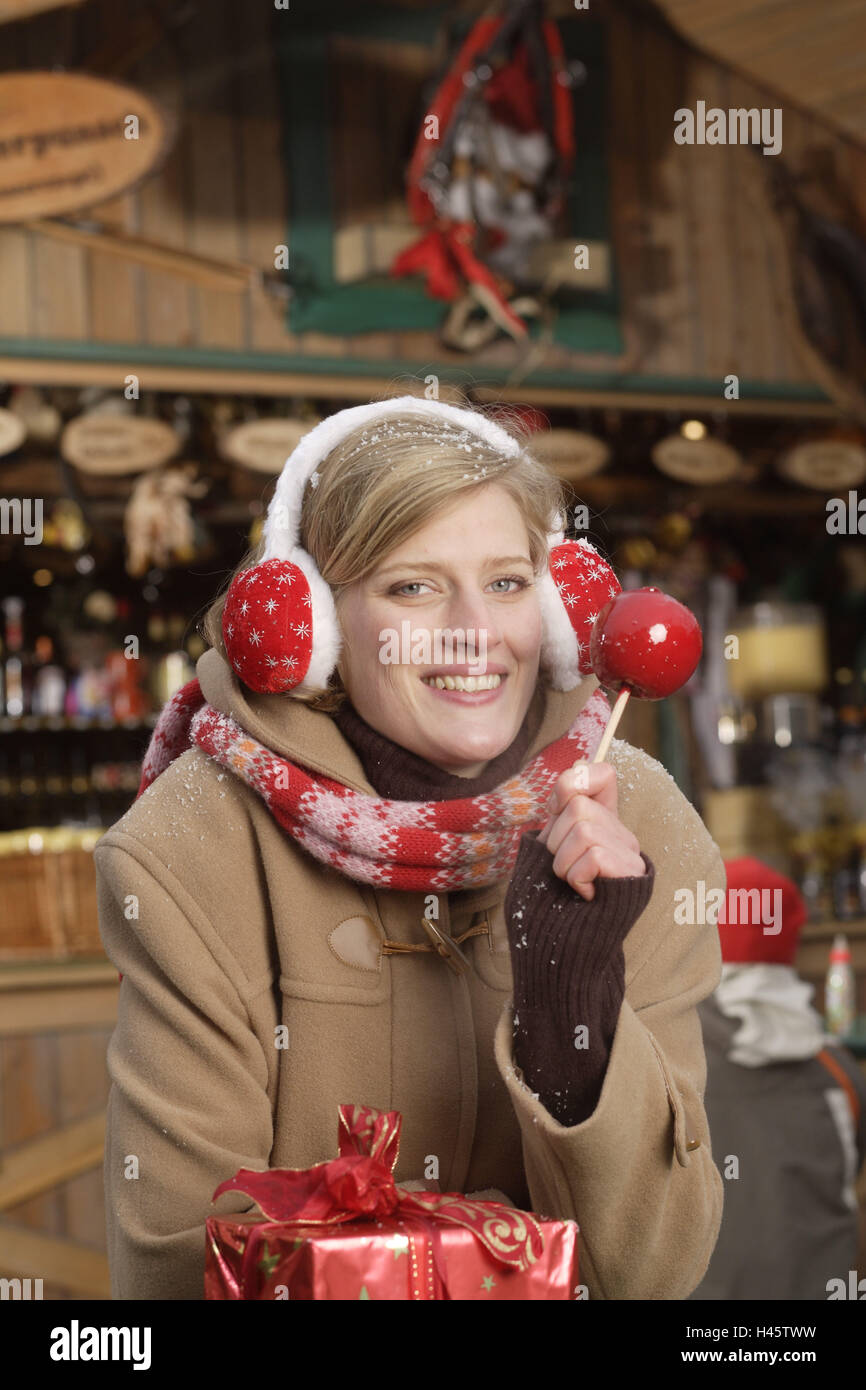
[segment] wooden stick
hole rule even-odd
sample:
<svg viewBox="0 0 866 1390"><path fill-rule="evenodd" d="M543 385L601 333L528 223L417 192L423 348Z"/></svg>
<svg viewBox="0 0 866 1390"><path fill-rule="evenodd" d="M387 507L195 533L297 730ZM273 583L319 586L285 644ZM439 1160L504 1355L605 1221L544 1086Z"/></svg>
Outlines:
<svg viewBox="0 0 866 1390"><path fill-rule="evenodd" d="M610 744L622 715L631 692L627 687L623 687L617 699L609 721L592 762L598 763L605 759Z"/></svg>
<svg viewBox="0 0 866 1390"><path fill-rule="evenodd" d="M23 223L28 229L58 240L85 247L95 252L123 257L158 270L183 276L202 286L237 293L247 290L261 272L255 267L232 261L224 261L156 243L125 233L91 230L58 220L36 219Z"/></svg>

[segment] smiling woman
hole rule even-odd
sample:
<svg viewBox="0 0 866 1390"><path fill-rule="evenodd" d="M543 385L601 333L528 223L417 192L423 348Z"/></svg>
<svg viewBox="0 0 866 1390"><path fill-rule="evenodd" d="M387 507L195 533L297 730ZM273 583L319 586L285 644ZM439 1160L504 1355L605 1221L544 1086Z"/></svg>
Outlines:
<svg viewBox="0 0 866 1390"><path fill-rule="evenodd" d="M610 708L584 663L591 616L616 585L612 571L587 543L563 539L561 488L516 434L480 412L410 397L337 412L299 442L278 480L261 549L243 565L205 623L213 647L198 661L197 676L163 711L145 760L140 798L96 847L102 941L122 975L119 1020L108 1053L112 1083L105 1165L112 1291L119 1298L202 1298L205 1230L213 1193L241 1168L306 1168L330 1157L339 1104L398 1110L404 1118L396 1181L495 1199L577 1223L582 1286L591 1298L684 1298L701 1280L720 1227L722 1182L712 1160L703 1102L705 1067L697 1005L721 976L716 924L674 925L674 894L687 885L724 886L720 853L668 774L651 759L615 739L608 762L592 764ZM245 1209L242 1193L223 1191L216 1215ZM441 642L459 632L472 643L457 659ZM141 1155L138 1182L126 1181L128 1155Z"/></svg>
<svg viewBox="0 0 866 1390"><path fill-rule="evenodd" d="M561 483L524 448L510 459L481 436L432 412L425 418L416 414L396 414L383 421L359 424L316 467L303 494L299 527L300 544L313 558L338 607L344 639L350 635L349 613L357 613L360 592L378 597L430 581L435 572L442 578L445 554L436 546L445 537L448 550L459 556L455 529L445 515L465 495L475 499L471 526L461 525L460 534L473 530L481 537L496 536L503 553L513 550L516 555L490 564L487 582L530 586L546 564L550 518L564 507ZM288 692L314 709L333 714L345 704L348 695L339 663L322 690ZM210 608L202 628L211 646L225 653L222 625L225 594ZM512 502L510 528L518 534L515 546L506 546L497 527L503 513L503 492ZM434 535L420 549L407 544L434 517L440 518ZM266 539L241 562L236 575L258 564L265 554ZM530 436L516 417L509 428L514 440L526 444ZM396 595L388 610L396 617L405 616L408 604L404 602L401 616ZM427 669L448 665L426 661ZM519 577L507 572L519 564Z"/></svg>

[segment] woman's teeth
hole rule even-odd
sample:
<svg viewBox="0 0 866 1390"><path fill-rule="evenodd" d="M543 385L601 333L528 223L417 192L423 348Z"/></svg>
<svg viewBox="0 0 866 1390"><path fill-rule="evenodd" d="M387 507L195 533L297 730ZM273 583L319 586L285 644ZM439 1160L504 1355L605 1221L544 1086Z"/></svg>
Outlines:
<svg viewBox="0 0 866 1390"><path fill-rule="evenodd" d="M474 677L453 676L449 675L442 677L437 676L423 677L424 683L433 685L440 689L445 689L472 692L497 688L501 682L501 676L497 674Z"/></svg>

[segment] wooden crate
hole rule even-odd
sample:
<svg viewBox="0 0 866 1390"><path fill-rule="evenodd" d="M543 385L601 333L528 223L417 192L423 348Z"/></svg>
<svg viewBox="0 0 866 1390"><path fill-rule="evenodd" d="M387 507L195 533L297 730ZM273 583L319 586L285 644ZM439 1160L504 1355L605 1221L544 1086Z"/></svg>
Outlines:
<svg viewBox="0 0 866 1390"><path fill-rule="evenodd" d="M738 786L730 789L712 789L705 791L702 801L703 819L710 834L719 847L723 858L730 859L749 856L766 861L782 872L790 872L790 850L791 832L772 805L767 787Z"/></svg>
<svg viewBox="0 0 866 1390"><path fill-rule="evenodd" d="M0 1277L42 1280L41 1298L58 1301L111 1298L106 1252L105 1202L102 1170L106 1106L110 1087L105 1054L117 1014L118 974L109 961L8 964L0 967L0 1116Z"/></svg>
<svg viewBox="0 0 866 1390"><path fill-rule="evenodd" d="M57 832L33 829L0 838L0 900L4 904L0 925L0 963L32 959L64 959L105 955L98 929L96 886L92 849L102 831Z"/></svg>

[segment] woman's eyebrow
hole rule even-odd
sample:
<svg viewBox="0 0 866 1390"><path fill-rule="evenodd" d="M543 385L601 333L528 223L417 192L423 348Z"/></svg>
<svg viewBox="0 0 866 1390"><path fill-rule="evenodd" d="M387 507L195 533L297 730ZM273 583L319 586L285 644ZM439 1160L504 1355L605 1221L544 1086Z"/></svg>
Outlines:
<svg viewBox="0 0 866 1390"><path fill-rule="evenodd" d="M376 573L383 575L395 569L416 568L426 568L432 570L441 570L448 568L430 559L420 560L407 559L382 568ZM495 556L487 557L482 561L482 565L499 565L519 563L524 563L531 565L530 557L523 555L514 555L512 556Z"/></svg>

